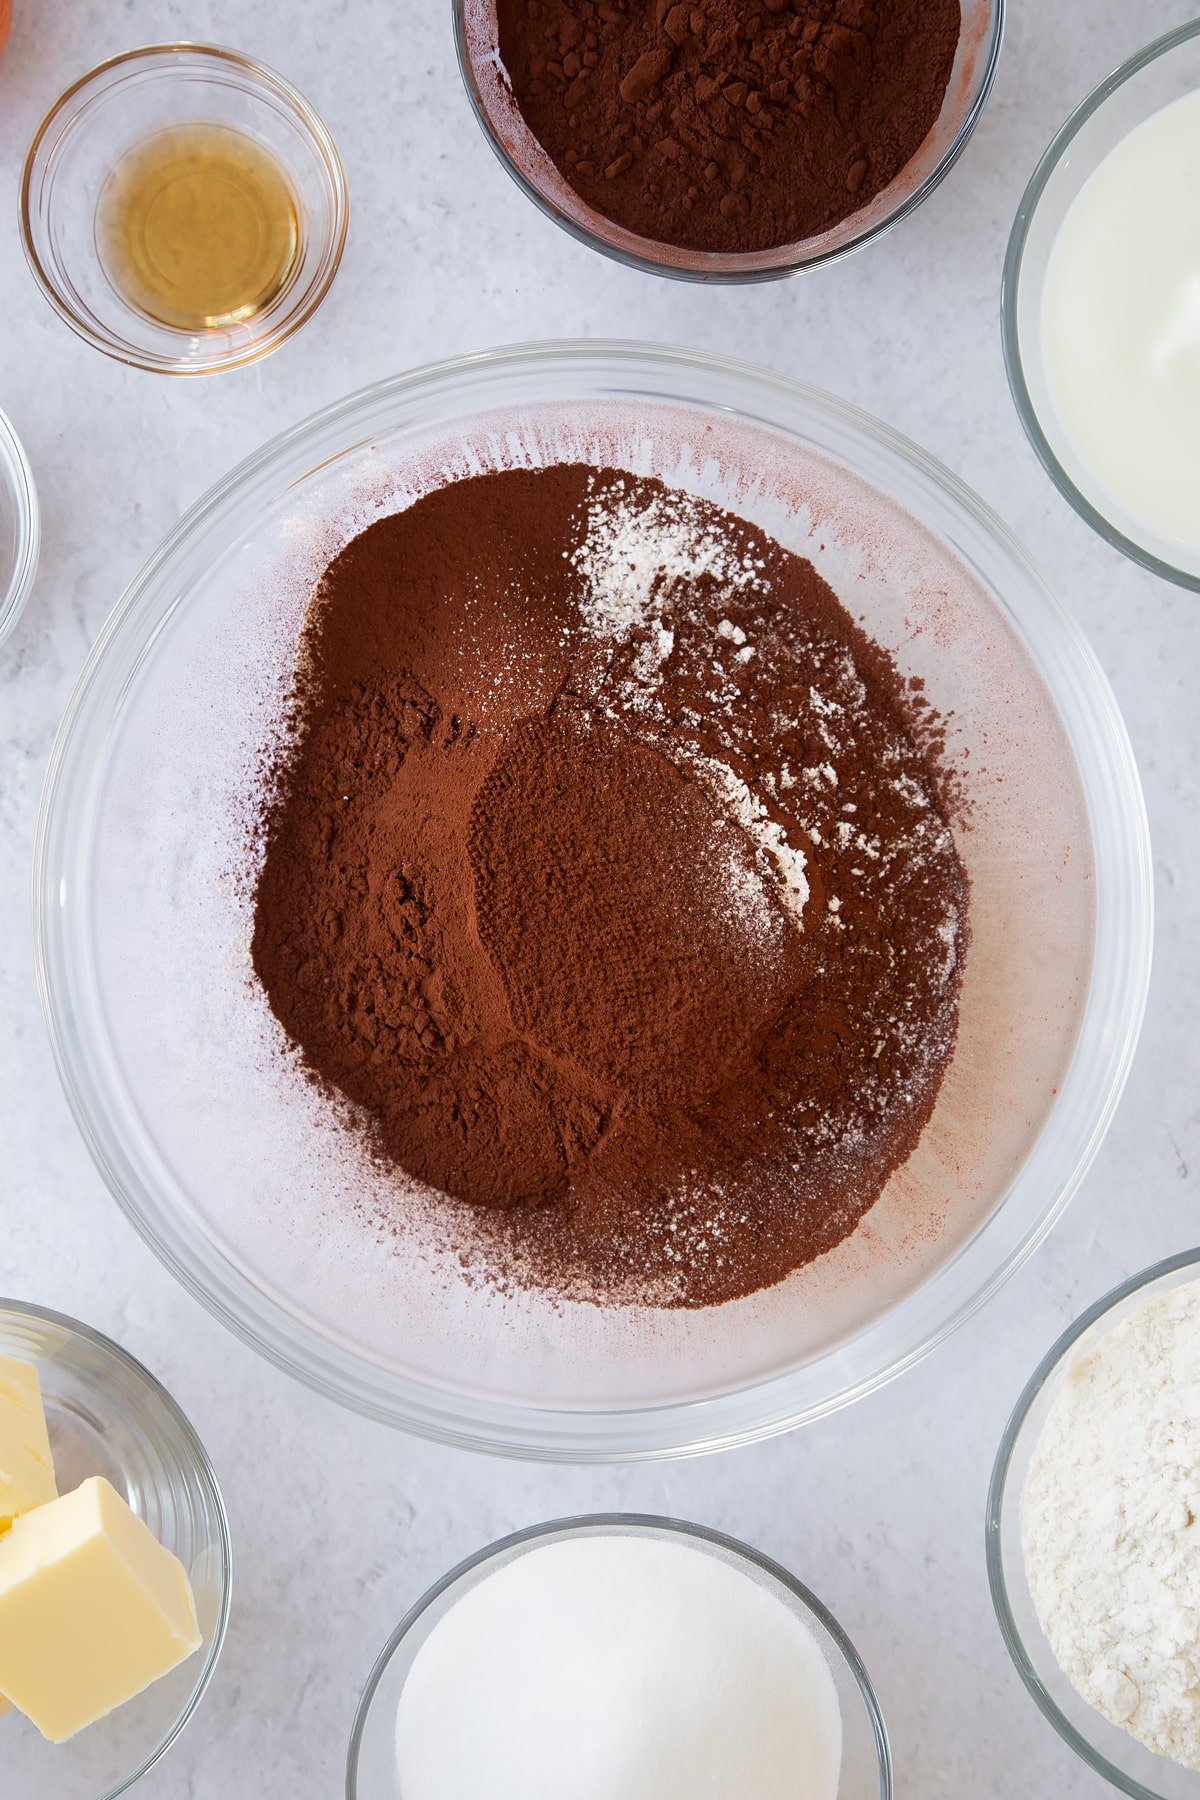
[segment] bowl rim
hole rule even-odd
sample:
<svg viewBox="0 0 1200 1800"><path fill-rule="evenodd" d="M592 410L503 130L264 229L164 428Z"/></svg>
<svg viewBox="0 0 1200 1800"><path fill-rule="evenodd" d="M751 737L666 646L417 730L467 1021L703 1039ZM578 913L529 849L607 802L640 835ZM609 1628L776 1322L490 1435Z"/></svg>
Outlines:
<svg viewBox="0 0 1200 1800"><path fill-rule="evenodd" d="M1005 368L1013 402L1026 437L1054 486L1086 524L1105 542L1133 562L1173 584L1200 593L1200 574L1180 569L1120 530L1082 491L1064 467L1050 441L1029 389L1020 342L1018 307L1029 235L1046 190L1078 134L1123 85L1164 56L1200 37L1200 18L1167 32L1133 54L1094 87L1066 119L1042 155L1020 201L1008 241L1001 282L1001 336Z"/></svg>
<svg viewBox="0 0 1200 1800"><path fill-rule="evenodd" d="M34 1303L17 1300L0 1294L0 1321L6 1314L49 1325L80 1339L115 1362L147 1388L176 1425L211 1502L220 1562L220 1601L210 1643L185 1706L154 1749L130 1773L102 1791L96 1800L114 1800L138 1782L168 1753L197 1712L209 1688L226 1640L231 1613L234 1558L230 1526L222 1490L210 1457L186 1414L162 1382L139 1360L115 1340L74 1317Z"/></svg>
<svg viewBox="0 0 1200 1800"><path fill-rule="evenodd" d="M714 1528L669 1516L634 1512L612 1511L564 1516L510 1533L468 1556L431 1585L407 1611L374 1662L357 1704L347 1753L346 1800L358 1800L358 1763L365 1727L380 1683L402 1642L430 1608L450 1590L474 1577L481 1568L513 1551L523 1551L538 1543L587 1535L642 1535L671 1534L729 1554L735 1562L746 1562L787 1591L828 1633L854 1678L867 1710L874 1738L879 1778L879 1800L894 1800L894 1770L888 1730L876 1690L856 1646L829 1608L801 1581L779 1563L743 1541Z"/></svg>
<svg viewBox="0 0 1200 1800"><path fill-rule="evenodd" d="M47 767L36 830L32 871L36 977L51 1047L76 1122L105 1183L134 1228L189 1292L247 1344L316 1390L373 1418L454 1446L537 1460L590 1464L671 1459L754 1442L836 1410L905 1372L975 1313L1037 1248L1077 1190L1104 1137L1129 1072L1146 1005L1152 948L1153 886L1149 831L1135 758L1113 694L1083 633L1002 521L942 464L874 416L811 385L731 357L650 344L584 339L529 344L469 353L368 385L277 435L245 459L194 504L152 554L102 626L65 709ZM349 1380L339 1351L273 1303L264 1311L247 1279L182 1247L145 1204L146 1182L127 1185L105 1113L78 1077L71 993L57 990L62 931L59 811L70 807L80 752L76 744L109 649L172 559L240 489L252 490L297 451L331 453L321 438L353 421L368 441L374 434L370 408L397 407L402 398L496 371L509 374L546 363L599 371L612 381L671 377L739 383L745 402L806 409L905 463L986 533L988 541L1027 583L1026 596L1052 633L1057 703L1083 712L1102 737L1107 815L1120 820L1120 865L1110 904L1130 937L1119 970L1120 992L1093 1052L1102 1061L1085 1133L1053 1195L977 1285L955 1273L1004 1210L1003 1204L935 1277L944 1290L940 1309L896 1355L884 1356L824 1397L796 1404L793 1370L702 1398L652 1406L534 1410L522 1403L461 1399L384 1374L358 1355ZM1079 1085L1077 1048L1058 1099ZM745 1418L745 1395L761 1396L753 1417ZM774 429L797 431L774 414Z"/></svg>
<svg viewBox="0 0 1200 1800"><path fill-rule="evenodd" d="M811 269L830 266L876 240L904 220L935 191L960 158L981 119L995 83L1005 36L1008 0L990 0L991 22L976 92L960 126L938 162L922 182L883 217L839 244L812 256L799 255L768 267L745 266L769 252L695 252L705 260L696 269L676 266L655 253L655 240L625 234L646 248L637 250L607 242L603 236L565 214L518 165L494 130L476 83L467 38L464 0L451 0L456 54L461 78L474 116L494 154L520 190L547 217L583 245L624 266L664 278L715 285L740 285L793 278ZM800 250L809 239L789 248Z"/></svg>
<svg viewBox="0 0 1200 1800"><path fill-rule="evenodd" d="M1042 1391L1082 1338L1098 1323L1129 1298L1184 1269L1193 1268L1200 1274L1200 1247L1171 1255L1119 1283L1086 1309L1062 1332L1041 1360L1019 1396L1000 1441L989 1484L985 1520L985 1555L990 1593L1000 1633L1016 1671L1041 1712L1068 1745L1090 1767L1133 1800L1162 1800L1162 1796L1112 1764L1068 1718L1043 1684L1028 1653L1011 1606L1001 1538L1001 1524L1006 1504L1019 1503L1020 1496L1009 1497L1007 1490L1014 1455L1032 1409Z"/></svg>
<svg viewBox="0 0 1200 1800"><path fill-rule="evenodd" d="M12 578L0 599L0 645L17 625L32 590L40 557L41 532L40 506L30 461L19 436L7 414L0 408L0 457L12 468L18 519L18 552Z"/></svg>
<svg viewBox="0 0 1200 1800"><path fill-rule="evenodd" d="M346 243L349 221L349 189L345 167L336 143L322 116L288 79L254 57L224 46L183 39L140 45L108 57L77 78L54 101L35 130L22 166L18 203L21 242L28 265L42 293L59 317L87 344L127 366L182 378L198 378L244 367L274 352L299 331L322 305L336 277ZM261 337L201 364L141 353L94 330L63 295L39 256L33 231L31 202L35 168L44 145L60 122L75 117L74 104L93 84L101 88L113 72L143 60L166 57L220 65L227 65L247 75L281 101L315 147L330 182L334 203L332 228L323 250L323 265L304 302ZM168 66L159 72L166 77L175 71Z"/></svg>

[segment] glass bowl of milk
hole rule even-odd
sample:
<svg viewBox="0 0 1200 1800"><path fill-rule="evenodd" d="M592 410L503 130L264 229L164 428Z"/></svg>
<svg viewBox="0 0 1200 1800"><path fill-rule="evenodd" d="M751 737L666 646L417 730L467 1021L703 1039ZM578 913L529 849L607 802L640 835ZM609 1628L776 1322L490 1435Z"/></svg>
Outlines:
<svg viewBox="0 0 1200 1800"><path fill-rule="evenodd" d="M1127 556L1173 582L1200 592L1200 21L1193 21L1147 46L1112 74L1073 113L1046 152L1022 200L1010 239L1003 284L1003 339L1010 385L1025 430L1054 483L1091 527Z"/></svg>
<svg viewBox="0 0 1200 1800"><path fill-rule="evenodd" d="M602 1514L534 1526L487 1548L448 1574L409 1611L376 1662L360 1702L348 1758L347 1800L590 1800L698 1800L709 1794L759 1800L894 1800L893 1772L886 1728L869 1677L848 1637L820 1601L789 1573L744 1544L701 1526L644 1515Z"/></svg>

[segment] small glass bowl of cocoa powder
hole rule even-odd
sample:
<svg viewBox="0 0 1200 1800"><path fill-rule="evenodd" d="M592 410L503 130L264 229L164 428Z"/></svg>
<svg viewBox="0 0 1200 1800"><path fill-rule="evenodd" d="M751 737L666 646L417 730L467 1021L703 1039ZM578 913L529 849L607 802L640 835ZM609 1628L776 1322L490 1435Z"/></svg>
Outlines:
<svg viewBox="0 0 1200 1800"><path fill-rule="evenodd" d="M1002 44L1006 0L895 0L886 12L864 0L846 23L830 23L815 0L765 0L762 13L727 0L634 7L618 0L453 0L460 70L475 113L494 151L523 192L576 239L627 265L677 279L734 283L776 279L833 261L870 242L911 213L947 175L968 141L990 96Z"/></svg>

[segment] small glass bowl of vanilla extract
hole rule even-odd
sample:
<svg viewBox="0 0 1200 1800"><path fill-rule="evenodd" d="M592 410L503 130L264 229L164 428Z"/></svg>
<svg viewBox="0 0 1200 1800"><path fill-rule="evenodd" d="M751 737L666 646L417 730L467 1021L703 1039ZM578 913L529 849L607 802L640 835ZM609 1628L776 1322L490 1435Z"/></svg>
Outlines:
<svg viewBox="0 0 1200 1800"><path fill-rule="evenodd" d="M344 167L328 129L302 95L280 76L237 51L179 43L139 48L103 63L70 87L41 122L27 155L21 189L22 234L29 265L52 306L85 341L126 363L169 374L198 375L242 366L273 351L311 317L327 293L340 261L349 217Z"/></svg>

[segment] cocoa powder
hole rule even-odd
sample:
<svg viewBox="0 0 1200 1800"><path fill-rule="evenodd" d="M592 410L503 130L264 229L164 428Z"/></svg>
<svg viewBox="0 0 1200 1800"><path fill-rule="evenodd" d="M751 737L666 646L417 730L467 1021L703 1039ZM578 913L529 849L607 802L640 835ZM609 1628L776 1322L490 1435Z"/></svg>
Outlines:
<svg viewBox="0 0 1200 1800"><path fill-rule="evenodd" d="M668 244L709 252L748 252L798 242L827 230L875 197L913 158L939 117L962 29L959 0L645 0L498 0L499 49L519 111L561 173L586 203L630 232Z"/></svg>
<svg viewBox="0 0 1200 1800"><path fill-rule="evenodd" d="M274 1011L315 1079L350 1099L375 1152L444 1196L448 1237L465 1202L487 1245L488 1274L592 1299L693 1306L726 1300L775 1282L846 1237L921 1136L954 1044L967 888L940 798L938 723L810 566L740 519L647 480L566 464L454 482L362 533L331 564L312 601L295 697L295 737L264 794L264 855L256 893L253 963Z"/></svg>

